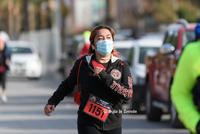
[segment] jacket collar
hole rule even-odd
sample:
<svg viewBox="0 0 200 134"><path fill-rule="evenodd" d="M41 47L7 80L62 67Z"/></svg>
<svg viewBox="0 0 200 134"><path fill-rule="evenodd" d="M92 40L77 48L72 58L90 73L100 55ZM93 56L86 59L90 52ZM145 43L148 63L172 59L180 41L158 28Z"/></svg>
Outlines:
<svg viewBox="0 0 200 134"><path fill-rule="evenodd" d="M92 56L95 54L90 54L92 55L87 55L86 58L88 64L89 64L92 58ZM113 63L119 59L119 58L112 55L111 56L111 63Z"/></svg>

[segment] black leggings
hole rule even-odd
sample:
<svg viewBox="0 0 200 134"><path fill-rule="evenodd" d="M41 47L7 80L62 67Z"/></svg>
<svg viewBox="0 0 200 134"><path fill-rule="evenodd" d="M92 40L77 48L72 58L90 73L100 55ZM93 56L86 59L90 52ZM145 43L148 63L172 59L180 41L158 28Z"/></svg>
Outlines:
<svg viewBox="0 0 200 134"><path fill-rule="evenodd" d="M6 71L2 72L0 74L0 83L2 87L2 89L6 90L5 89L6 77Z"/></svg>
<svg viewBox="0 0 200 134"><path fill-rule="evenodd" d="M119 128L107 131L103 131L99 130L95 127L90 125L80 124L78 124L78 134L121 134L122 132L121 127Z"/></svg>

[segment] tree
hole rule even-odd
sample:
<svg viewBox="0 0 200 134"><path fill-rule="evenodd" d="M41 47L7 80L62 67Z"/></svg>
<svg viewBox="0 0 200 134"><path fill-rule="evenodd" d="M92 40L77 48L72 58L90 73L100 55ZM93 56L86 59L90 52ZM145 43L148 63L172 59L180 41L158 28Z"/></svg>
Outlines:
<svg viewBox="0 0 200 134"><path fill-rule="evenodd" d="M8 15L8 8L7 4L8 6L8 1L2 0L0 0L0 30L2 30L8 32L8 17L7 19Z"/></svg>
<svg viewBox="0 0 200 134"><path fill-rule="evenodd" d="M21 28L21 31L29 31L29 27L28 16L28 1L26 0L22 0L23 6L22 4L23 9L22 7L23 11L22 9L23 15L22 24L23 24Z"/></svg>
<svg viewBox="0 0 200 134"><path fill-rule="evenodd" d="M198 8L190 2L180 2L179 6L180 4L180 6L178 11L176 12L179 17L179 18L183 18L187 20L189 22L197 22L198 18Z"/></svg>
<svg viewBox="0 0 200 134"><path fill-rule="evenodd" d="M157 0L156 2L155 0L156 6L156 7L153 13L153 18L154 16L155 20L163 23L166 24L174 23L176 19L180 18L184 18L185 19L189 22L197 22L199 18L198 14L197 14L199 10L200 2L197 0Z"/></svg>
<svg viewBox="0 0 200 134"><path fill-rule="evenodd" d="M178 17L176 13L176 11L174 11L171 1L173 0L159 0L157 3L156 7L154 11L153 16L155 19L156 20L163 23L168 24L173 23Z"/></svg>
<svg viewBox="0 0 200 134"><path fill-rule="evenodd" d="M62 52L66 52L65 38L66 34L65 31L66 27L65 23L65 19L68 13L68 9L65 4L63 0L61 2L61 28L62 26L61 31L61 36L62 48Z"/></svg>
<svg viewBox="0 0 200 134"><path fill-rule="evenodd" d="M116 19L117 15L116 2L116 0L106 0L106 15L107 13L106 20L106 24L114 28L114 29L118 29L118 24Z"/></svg>

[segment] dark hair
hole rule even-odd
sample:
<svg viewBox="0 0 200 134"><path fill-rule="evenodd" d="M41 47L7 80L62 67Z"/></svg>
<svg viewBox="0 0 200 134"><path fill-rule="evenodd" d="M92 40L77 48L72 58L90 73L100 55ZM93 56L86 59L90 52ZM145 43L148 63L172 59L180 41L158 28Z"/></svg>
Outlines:
<svg viewBox="0 0 200 134"><path fill-rule="evenodd" d="M91 32L90 39L89 37L90 41L90 44L91 42L90 47L88 51L88 53L95 53L95 50L92 49L92 45L94 45L94 40L97 33L100 29L108 29L110 32L112 36L114 42L115 31L114 33L114 31L110 26L104 25L101 25L94 27L92 31ZM117 57L119 57L118 54L118 53L115 48L114 48L112 52L113 55Z"/></svg>

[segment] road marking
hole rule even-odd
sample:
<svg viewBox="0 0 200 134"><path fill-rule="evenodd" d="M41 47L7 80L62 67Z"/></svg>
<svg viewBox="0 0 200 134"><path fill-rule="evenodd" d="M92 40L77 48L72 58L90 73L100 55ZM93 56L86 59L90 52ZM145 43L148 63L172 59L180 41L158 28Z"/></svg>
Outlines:
<svg viewBox="0 0 200 134"><path fill-rule="evenodd" d="M15 114L7 114L9 115L4 114L3 116L0 116L0 121L17 121L32 120L48 120L63 119L61 120L66 119L66 120L69 119L75 119L76 121L77 117L77 114L73 114L69 115L71 114L61 115L62 114L56 115L47 116L45 115L32 115L28 114L30 115Z"/></svg>
<svg viewBox="0 0 200 134"><path fill-rule="evenodd" d="M0 134L10 134L8 133L13 134L13 133L15 134L19 133L20 134L24 134L22 133L27 134L27 133L30 134L32 133L37 134L35 133L40 134L46 134L44 133L51 134L77 134L77 130L75 129L69 129L65 130L64 128L64 130L58 129L60 130L55 130L47 129L49 130L43 129L42 130L36 129L13 129L11 130L0 128ZM179 133L183 133L188 132L189 134L189 131L185 129L172 130L168 129L155 129L157 130L153 129L122 129L122 132L123 134L128 133L134 133L138 132L147 133L159 133L157 134L164 133L172 133L176 132Z"/></svg>

